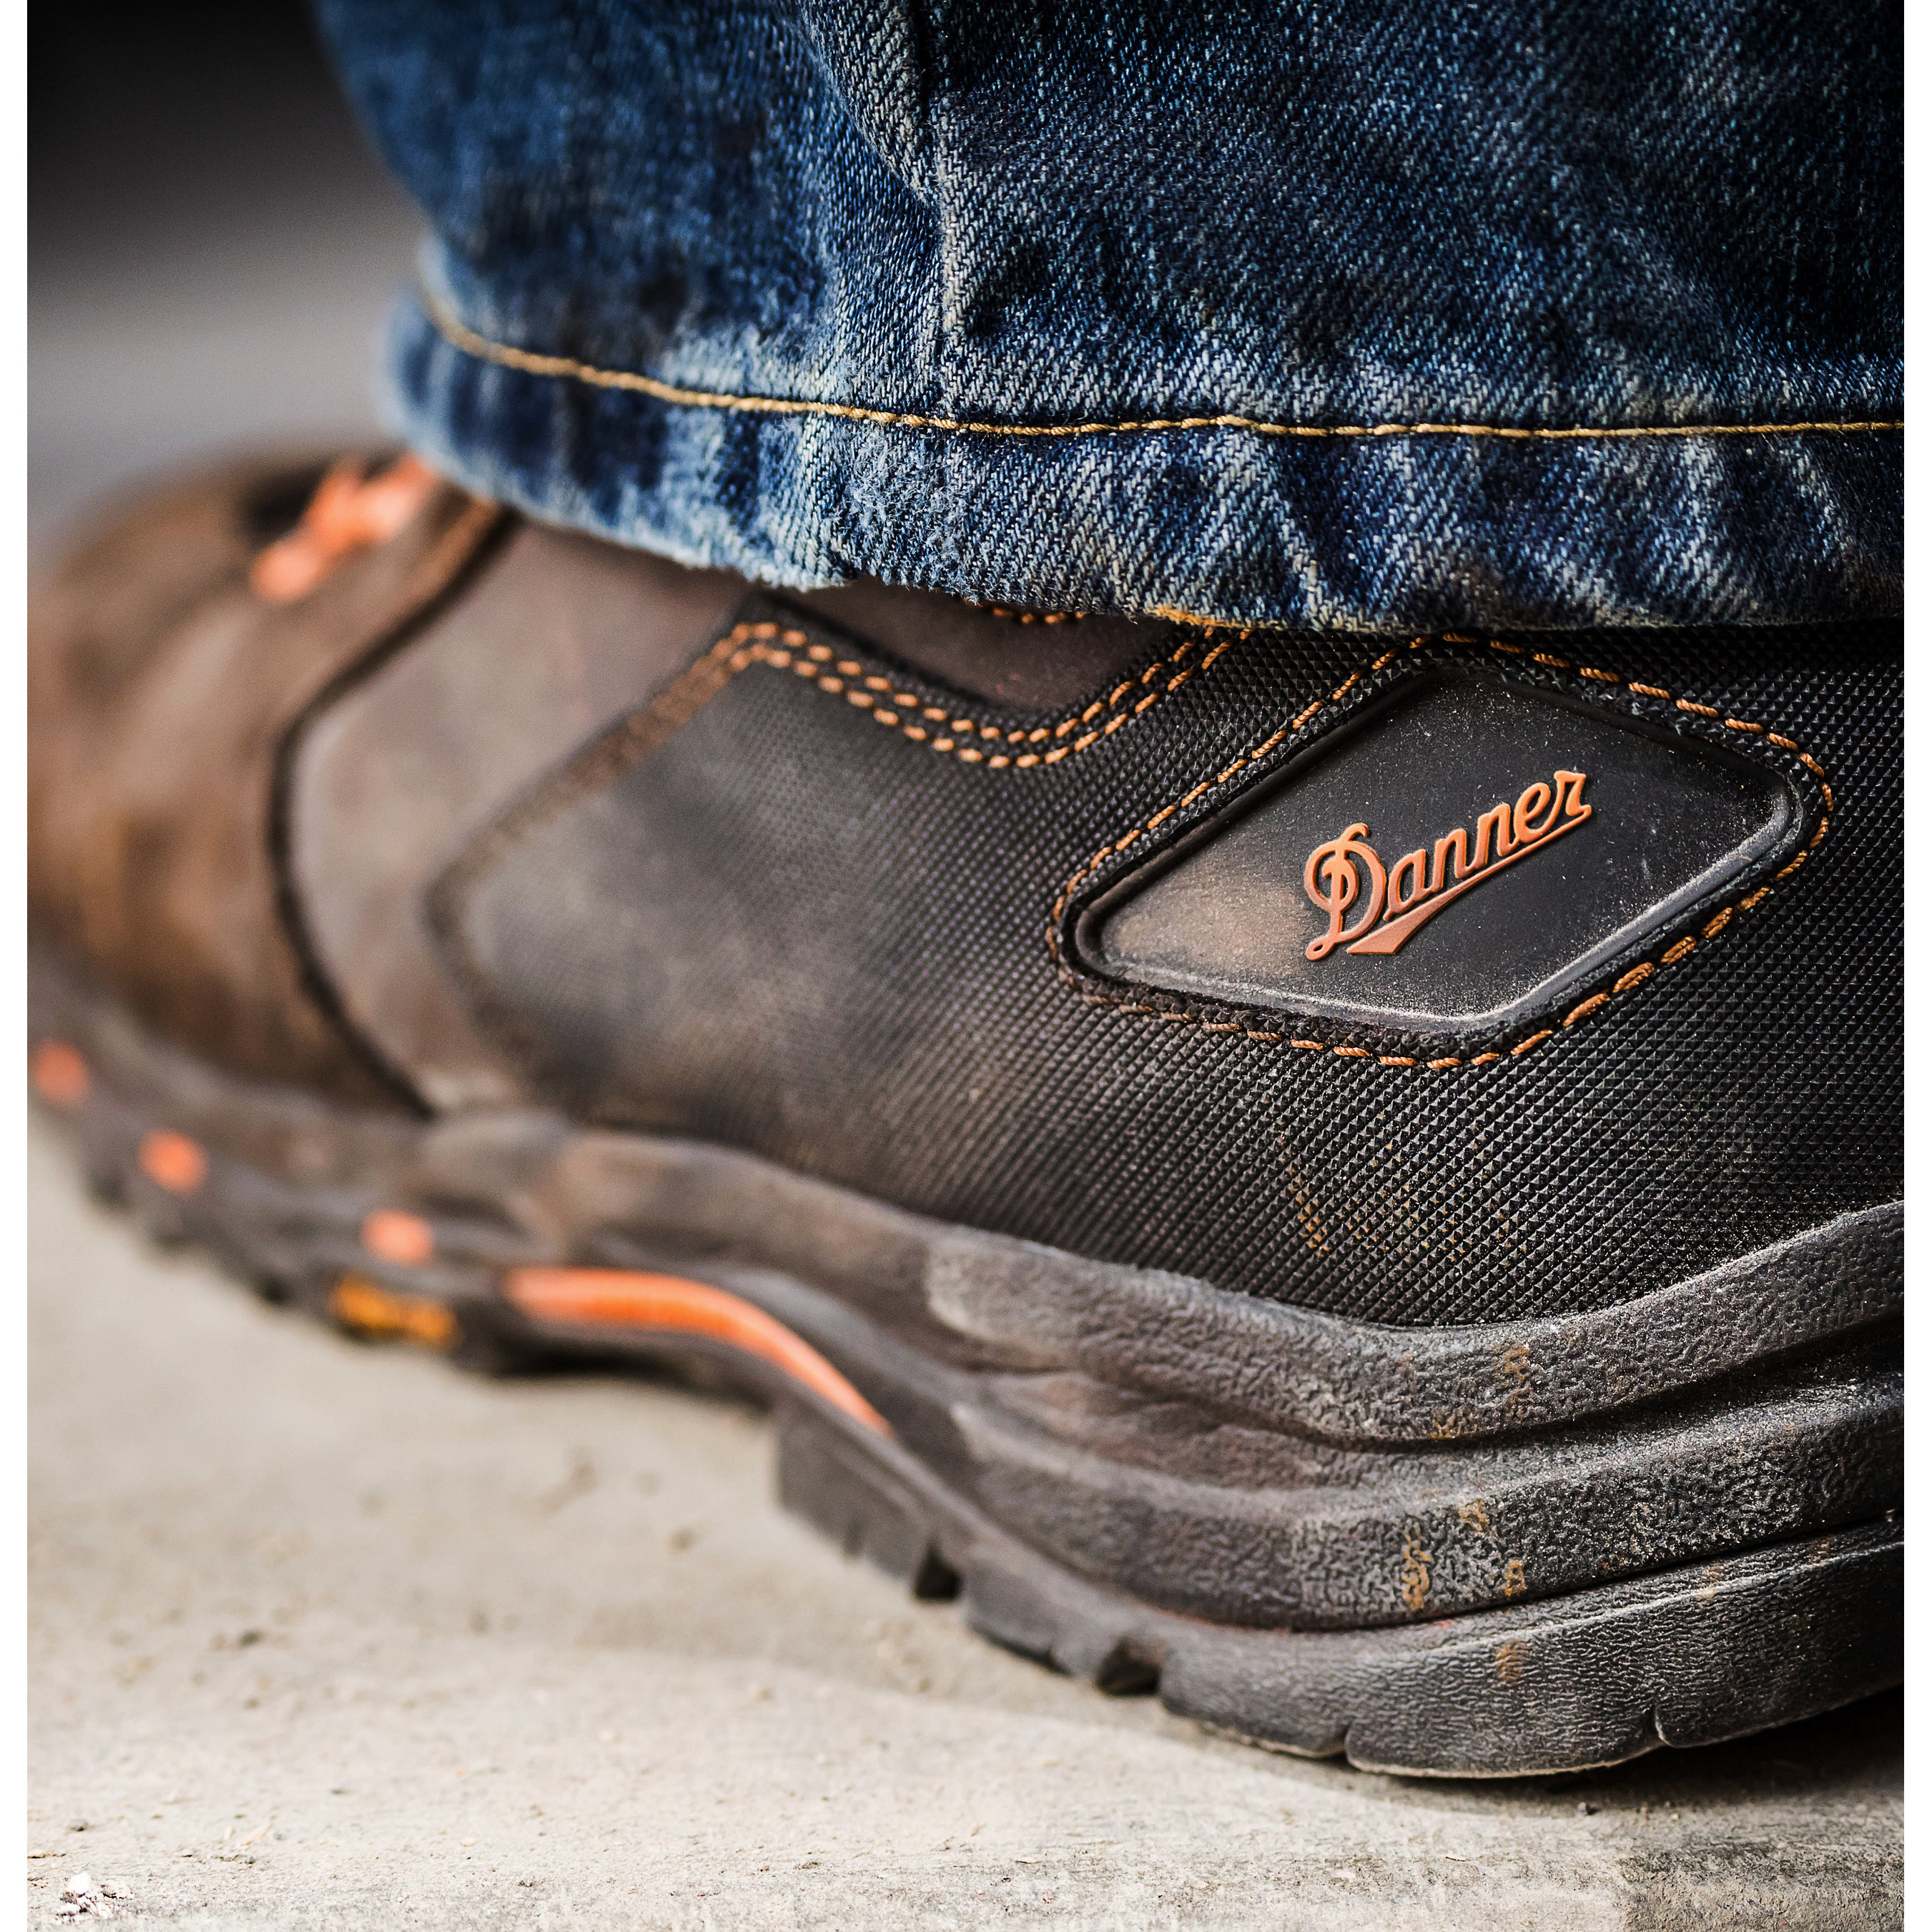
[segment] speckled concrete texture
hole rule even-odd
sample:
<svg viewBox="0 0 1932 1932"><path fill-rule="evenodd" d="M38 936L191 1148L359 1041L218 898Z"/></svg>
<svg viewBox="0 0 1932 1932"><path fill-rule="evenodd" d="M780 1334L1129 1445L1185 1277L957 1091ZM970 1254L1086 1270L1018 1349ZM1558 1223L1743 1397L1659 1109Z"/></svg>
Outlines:
<svg viewBox="0 0 1932 1932"><path fill-rule="evenodd" d="M958 1927L1013 1922L1112 1928L1886 1926L1900 1917L1901 1758L1895 1698L1739 1744L1531 1786L1409 1783L1261 1753L1208 1736L1144 1700L1112 1700L986 1645L946 1605L915 1604L776 1510L764 1419L734 1400L650 1380L475 1381L426 1355L364 1347L260 1304L193 1256L161 1256L82 1195L56 1136L41 1130L32 1166L33 1713L29 1922L52 1925L62 1886L80 1870L128 1894L108 1904L123 1920L212 1928Z"/></svg>

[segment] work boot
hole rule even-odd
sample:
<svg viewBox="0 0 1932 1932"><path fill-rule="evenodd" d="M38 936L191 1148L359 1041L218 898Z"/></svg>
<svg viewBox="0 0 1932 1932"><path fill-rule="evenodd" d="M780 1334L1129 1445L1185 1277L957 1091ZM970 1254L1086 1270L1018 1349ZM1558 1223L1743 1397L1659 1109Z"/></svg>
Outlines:
<svg viewBox="0 0 1932 1932"><path fill-rule="evenodd" d="M786 1504L1011 1648L1268 1745L1411 1773L1505 1774L1592 1766L1801 1718L1894 1681L1900 1652L1900 626L1474 635L1288 634L1158 616L1007 610L869 581L797 594L556 532L466 496L409 458L378 452L243 465L155 496L79 544L39 592L32 624L32 1078L73 1123L92 1178L160 1234L201 1242L259 1286L350 1329L492 1367L632 1356L720 1364L774 1406Z"/></svg>

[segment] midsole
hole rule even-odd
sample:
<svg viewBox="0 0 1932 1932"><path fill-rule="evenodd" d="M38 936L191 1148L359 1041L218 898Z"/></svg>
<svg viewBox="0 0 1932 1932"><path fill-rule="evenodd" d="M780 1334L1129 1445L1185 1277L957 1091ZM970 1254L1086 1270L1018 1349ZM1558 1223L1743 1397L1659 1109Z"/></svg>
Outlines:
<svg viewBox="0 0 1932 1932"><path fill-rule="evenodd" d="M34 1035L74 1042L99 1073L99 1094L76 1118L94 1141L165 1126L211 1150L206 1183L182 1208L191 1232L321 1302L349 1275L450 1305L466 1328L567 1347L676 1348L680 1336L632 1326L533 1317L502 1292L513 1270L564 1267L674 1276L739 1297L804 1339L885 1418L902 1445L1014 1534L1057 1561L1182 1614L1252 1627L1334 1629L1412 1622L1552 1595L1881 1515L1900 1494L1896 1209L1877 1208L1619 1308L1562 1321L1430 1332L1354 1324L928 1221L724 1149L580 1129L554 1114L506 1112L428 1121L365 1114L230 1078L152 1040L114 1006L36 968ZM406 1268L369 1253L359 1232L373 1210L407 1210L434 1228L434 1259Z"/></svg>

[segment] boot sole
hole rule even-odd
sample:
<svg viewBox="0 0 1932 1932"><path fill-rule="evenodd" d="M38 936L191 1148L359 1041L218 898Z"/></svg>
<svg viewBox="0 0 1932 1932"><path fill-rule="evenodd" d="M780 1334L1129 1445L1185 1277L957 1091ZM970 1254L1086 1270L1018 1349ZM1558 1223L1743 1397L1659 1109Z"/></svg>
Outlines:
<svg viewBox="0 0 1932 1932"><path fill-rule="evenodd" d="M1412 1774L1496 1777L1570 1771L1790 1722L1888 1686L1902 1675L1899 1211L1877 1208L1610 1311L1490 1329L1395 1330L1349 1323L923 1220L728 1150L584 1128L538 1110L429 1120L370 1114L236 1078L176 1052L52 962L34 961L29 1002L36 1090L75 1131L91 1184L163 1241L195 1241L260 1292L356 1334L429 1346L484 1373L619 1360L670 1360L721 1374L774 1406L782 1503L923 1598L957 1598L970 1624L998 1642L1115 1693L1155 1692L1175 1712L1263 1746Z"/></svg>

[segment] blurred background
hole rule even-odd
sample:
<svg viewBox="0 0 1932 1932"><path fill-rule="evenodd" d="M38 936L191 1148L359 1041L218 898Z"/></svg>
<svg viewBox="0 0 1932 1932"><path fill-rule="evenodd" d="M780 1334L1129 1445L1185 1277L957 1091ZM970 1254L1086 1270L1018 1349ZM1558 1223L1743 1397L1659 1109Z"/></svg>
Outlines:
<svg viewBox="0 0 1932 1932"><path fill-rule="evenodd" d="M247 7L67 6L40 0L29 24L30 518L37 548L91 497L176 459L252 440L363 431L374 422L374 340L394 292L408 278L421 220L365 144L338 90L306 10L292 0L263 0Z"/></svg>

